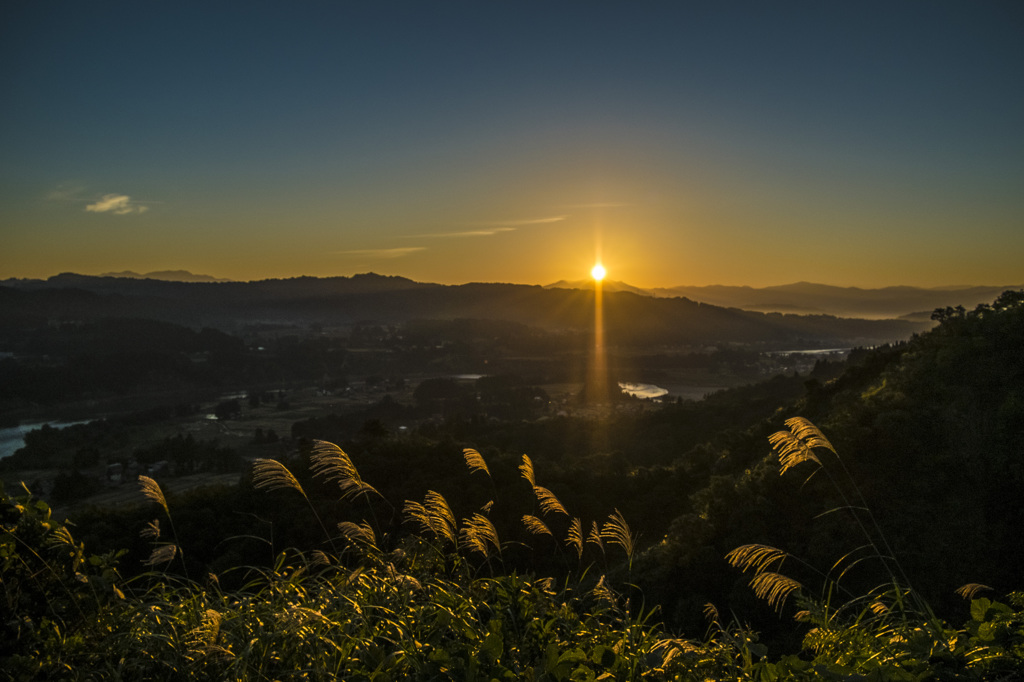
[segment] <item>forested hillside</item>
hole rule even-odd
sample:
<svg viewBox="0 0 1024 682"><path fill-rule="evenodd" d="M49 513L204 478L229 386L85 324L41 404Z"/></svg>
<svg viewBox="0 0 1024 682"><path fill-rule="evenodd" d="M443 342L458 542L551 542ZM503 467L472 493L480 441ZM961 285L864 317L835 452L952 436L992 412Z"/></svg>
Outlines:
<svg viewBox="0 0 1024 682"><path fill-rule="evenodd" d="M943 614L955 606L955 588L976 581L1004 591L1019 588L1023 554L1018 532L1024 525L1024 340L1024 295L1009 291L990 306L936 311L941 326L904 344L877 349L857 359L841 377L825 383L808 381L807 394L766 421L684 456L673 470L688 469L688 477L703 482L689 496L689 511L675 520L663 543L649 552L650 576L644 580L651 596L686 621L685 611L706 598L722 599L734 593L738 575L719 574L718 586L700 595L686 589L669 598L664 585L694 585L700 576L714 575L720 556L745 542L765 542L788 550L812 564L825 568L859 545L857 524L846 514L816 515L846 504L832 489L829 476L779 478L777 461L765 457L765 440L788 416L803 415L821 426L865 499L849 503L869 506L914 586ZM866 561L848 575L864 584L879 580ZM661 486L654 494L667 497L672 492ZM694 467L700 454L707 465Z"/></svg>

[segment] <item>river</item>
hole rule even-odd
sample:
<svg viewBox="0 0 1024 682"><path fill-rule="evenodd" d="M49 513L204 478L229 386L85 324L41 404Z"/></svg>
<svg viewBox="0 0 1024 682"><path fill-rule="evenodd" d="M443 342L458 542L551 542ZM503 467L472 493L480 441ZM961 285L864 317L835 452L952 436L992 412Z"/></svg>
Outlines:
<svg viewBox="0 0 1024 682"><path fill-rule="evenodd" d="M662 397L668 394L668 390L659 386L651 384L635 383L619 382L619 386L623 392L634 397L646 399L653 399Z"/></svg>
<svg viewBox="0 0 1024 682"><path fill-rule="evenodd" d="M34 430L39 429L46 425L58 429L80 424L85 424L92 420L64 422L59 421L22 424L15 427L4 428L0 429L0 460L10 456L25 445L24 439L26 434Z"/></svg>

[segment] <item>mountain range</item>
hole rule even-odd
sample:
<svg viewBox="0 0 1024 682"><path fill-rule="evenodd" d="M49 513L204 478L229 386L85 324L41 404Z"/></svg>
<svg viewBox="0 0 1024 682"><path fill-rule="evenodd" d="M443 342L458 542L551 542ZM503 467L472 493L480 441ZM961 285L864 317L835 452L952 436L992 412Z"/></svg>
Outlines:
<svg viewBox="0 0 1024 682"><path fill-rule="evenodd" d="M709 304L752 311L803 314L821 314L870 319L898 318L927 320L934 309L961 305L969 309L991 301L1007 289L1019 290L1023 285L995 286L955 286L936 288L897 286L873 289L834 286L805 282L759 288L721 285L703 286L684 286L644 289L623 283L605 280L602 284L604 291L628 291L636 294L657 297L683 297ZM585 280L570 282L564 280L547 286L551 288L585 289L594 287L593 281Z"/></svg>
<svg viewBox="0 0 1024 682"><path fill-rule="evenodd" d="M657 298L684 298L711 305L757 312L808 315L826 315L866 319L904 319L926 322L936 308L963 306L968 309L993 300L1006 289L1023 289L1023 284L998 286L952 286L928 288L908 286L893 286L881 288L843 287L806 282L764 287L718 285L645 288L606 279L602 284L604 293L625 292ZM130 290L134 292L167 290L157 285L149 286L142 281L236 284L248 284L262 291L278 288L294 291L310 287L310 280L318 279L324 283L316 294L330 293L332 281L346 280L343 288L347 294L356 290L405 289L438 286L397 277L384 277L369 273L348 278L316 278L302 277L285 280L267 280L245 283L182 270L166 270L141 274L131 271L114 272L93 276L65 273L45 280L15 279L0 281L0 285L21 289L34 289L84 285L85 290L114 292ZM594 286L593 280L560 280L543 288L589 290ZM136 280L136 286L125 287L122 279Z"/></svg>
<svg viewBox="0 0 1024 682"><path fill-rule="evenodd" d="M254 326L283 325L300 328L349 326L362 323L397 324L416 319L499 319L548 330L589 334L594 326L595 298L592 284L585 288L487 283L441 285L370 273L347 277L274 279L250 282L172 281L123 277L98 277L66 273L43 280L7 280L0 283L0 332L15 334L50 324L120 317L153 319L196 327L212 327L234 333ZM680 296L668 297L613 290L615 283L608 283L602 310L608 342L623 346L755 344L777 348L809 348L865 346L905 339L933 325L931 320L857 319L820 314L768 313L710 304ZM958 303L953 298L936 300L936 307Z"/></svg>
<svg viewBox="0 0 1024 682"><path fill-rule="evenodd" d="M128 271L105 273L98 276L101 277L123 278L138 279L150 279L166 281L207 282L227 282L233 280L215 278L209 275L195 274L185 270L179 270L157 271L141 274L130 270Z"/></svg>

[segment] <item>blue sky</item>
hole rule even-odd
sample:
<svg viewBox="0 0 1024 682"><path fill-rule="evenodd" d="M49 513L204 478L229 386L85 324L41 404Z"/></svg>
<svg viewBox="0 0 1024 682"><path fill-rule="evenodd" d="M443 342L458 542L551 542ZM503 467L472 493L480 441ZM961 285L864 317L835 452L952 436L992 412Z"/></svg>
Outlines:
<svg viewBox="0 0 1024 682"><path fill-rule="evenodd" d="M6 103L0 110L0 225L4 239L0 277L43 277L61 272L182 269L240 279L378 272L437 282L498 281L540 283L584 277L596 257L604 261L612 278L643 286L722 283L759 286L805 280L844 285L1021 284L1024 274L1024 9L1020 3L944 2L615 3L611 2L363 3L66 3L8 2L0 12L0 78Z"/></svg>

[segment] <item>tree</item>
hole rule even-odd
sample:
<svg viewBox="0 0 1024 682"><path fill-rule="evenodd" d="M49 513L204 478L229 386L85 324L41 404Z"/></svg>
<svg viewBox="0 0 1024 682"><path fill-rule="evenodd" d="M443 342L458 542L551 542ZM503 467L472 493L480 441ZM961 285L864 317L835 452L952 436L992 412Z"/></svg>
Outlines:
<svg viewBox="0 0 1024 682"><path fill-rule="evenodd" d="M218 419L224 421L236 417L241 414L242 409L240 402L236 399L235 399L219 403L214 410L214 414Z"/></svg>
<svg viewBox="0 0 1024 682"><path fill-rule="evenodd" d="M442 412L446 409L454 406L464 400L469 394L468 390L453 379L447 378L433 378L422 381L413 392L413 397L420 406Z"/></svg>

